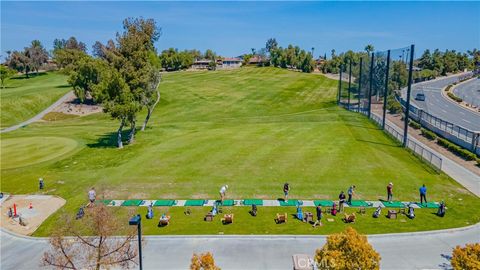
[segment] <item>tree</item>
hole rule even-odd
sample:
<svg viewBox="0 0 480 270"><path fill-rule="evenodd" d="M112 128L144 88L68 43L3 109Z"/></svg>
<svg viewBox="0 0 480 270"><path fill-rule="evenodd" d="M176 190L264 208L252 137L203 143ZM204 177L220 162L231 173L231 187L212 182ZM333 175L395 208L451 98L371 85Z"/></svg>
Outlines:
<svg viewBox="0 0 480 270"><path fill-rule="evenodd" d="M54 60L60 68L64 68L66 72L70 72L73 68L76 63L80 60L87 56L86 51L86 47L85 43L78 41L75 37L71 37L67 40L63 39L55 39L53 46L54 47L53 52L53 58Z"/></svg>
<svg viewBox="0 0 480 270"><path fill-rule="evenodd" d="M205 59L210 60L215 60L216 56L215 51L214 53L211 49L207 49L205 52L204 57Z"/></svg>
<svg viewBox="0 0 480 270"><path fill-rule="evenodd" d="M16 73L16 71L4 65L0 65L0 79L2 88L5 88L4 81L5 83L5 80L15 75Z"/></svg>
<svg viewBox="0 0 480 270"><path fill-rule="evenodd" d="M374 51L374 46L370 44L369 44L365 46L365 50L367 53L368 54L369 54Z"/></svg>
<svg viewBox="0 0 480 270"><path fill-rule="evenodd" d="M432 56L429 49L426 49L420 58L417 66L423 69L433 69L433 61Z"/></svg>
<svg viewBox="0 0 480 270"><path fill-rule="evenodd" d="M155 67L157 71L150 74L151 78L149 80L149 84L147 88L145 93L145 97L143 100L143 104L147 109L147 115L142 126L141 131L144 131L152 114L154 109L160 100L160 94L159 85L162 78L158 68L160 65L159 60L153 53L151 56L151 64Z"/></svg>
<svg viewBox="0 0 480 270"><path fill-rule="evenodd" d="M193 270L218 270L222 269L215 265L214 259L212 254L209 252L198 255L193 253L193 256L191 260L190 269Z"/></svg>
<svg viewBox="0 0 480 270"><path fill-rule="evenodd" d="M32 63L30 58L26 55L25 51L23 52L17 51L10 52L6 62L9 68L13 69L19 72L23 72L28 79L29 76L29 72L31 71L32 67Z"/></svg>
<svg viewBox="0 0 480 270"><path fill-rule="evenodd" d="M368 242L366 236L359 235L353 228L349 227L344 231L337 234L328 235L326 244L320 249L316 249L315 262L320 269L343 269L379 269L380 263L380 257L379 255Z"/></svg>
<svg viewBox="0 0 480 270"><path fill-rule="evenodd" d="M274 49L275 51L278 47L278 43L275 38L271 38L267 40L265 48L266 48L267 52L271 54Z"/></svg>
<svg viewBox="0 0 480 270"><path fill-rule="evenodd" d="M451 262L452 265L455 270L478 269L480 269L480 243L475 243L473 244L468 244L464 247L458 246L453 250Z"/></svg>
<svg viewBox="0 0 480 270"><path fill-rule="evenodd" d="M75 220L70 216L64 216L65 222L58 226L50 239L50 250L44 253L42 260L43 265L53 267L60 269L104 269L121 267L122 268L128 268L136 263L137 251L133 242L136 236L135 229L129 228L119 221L110 211L106 206L99 205L87 209L84 217L79 220ZM113 237L121 231L127 231L127 236L120 238ZM93 236L84 236L86 233Z"/></svg>
<svg viewBox="0 0 480 270"><path fill-rule="evenodd" d="M70 74L68 79L68 83L73 87L75 94L79 100L83 103L87 97L92 96L93 86L99 83L100 77L99 77L101 68L104 68L105 63L98 59L93 59L89 57L85 57L80 59Z"/></svg>
<svg viewBox="0 0 480 270"><path fill-rule="evenodd" d="M38 69L45 63L47 62L49 56L46 50L43 46L39 40L33 40L31 43L30 47L25 48L25 53L30 59L32 69L34 69L38 74Z"/></svg>
<svg viewBox="0 0 480 270"><path fill-rule="evenodd" d="M104 112L110 113L111 117L120 121L120 125L117 131L117 144L118 148L123 148L122 135L123 128L127 123L131 123L141 108L141 104L135 100L134 94L132 93L130 88L120 73L120 72L113 68L108 66L100 70L100 82L92 87L94 99L104 105Z"/></svg>

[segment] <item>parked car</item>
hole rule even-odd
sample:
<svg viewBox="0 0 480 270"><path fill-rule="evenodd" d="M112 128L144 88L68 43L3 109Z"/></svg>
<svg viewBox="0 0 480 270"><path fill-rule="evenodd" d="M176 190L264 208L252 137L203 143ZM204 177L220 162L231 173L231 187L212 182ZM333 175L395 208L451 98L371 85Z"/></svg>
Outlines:
<svg viewBox="0 0 480 270"><path fill-rule="evenodd" d="M417 93L415 97L415 100L421 101L425 101L425 95L422 93Z"/></svg>

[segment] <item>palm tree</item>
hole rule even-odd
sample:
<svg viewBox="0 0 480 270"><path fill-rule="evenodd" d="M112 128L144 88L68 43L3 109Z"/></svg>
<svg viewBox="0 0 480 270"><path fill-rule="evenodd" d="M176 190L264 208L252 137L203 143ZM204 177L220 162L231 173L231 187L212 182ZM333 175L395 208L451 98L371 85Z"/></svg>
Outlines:
<svg viewBox="0 0 480 270"><path fill-rule="evenodd" d="M374 46L370 44L369 44L365 47L365 51L369 54L374 51Z"/></svg>

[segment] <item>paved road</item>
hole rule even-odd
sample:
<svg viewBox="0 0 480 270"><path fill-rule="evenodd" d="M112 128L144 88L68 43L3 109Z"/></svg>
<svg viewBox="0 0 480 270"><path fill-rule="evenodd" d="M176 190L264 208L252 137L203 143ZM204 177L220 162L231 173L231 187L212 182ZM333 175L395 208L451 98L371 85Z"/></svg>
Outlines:
<svg viewBox="0 0 480 270"><path fill-rule="evenodd" d="M215 236L185 237L153 236L146 238L147 242L144 248L144 269L188 269L190 259L193 253L209 251L213 252L217 264L224 269L292 269L291 255L298 253L314 254L314 251L325 243L325 236L273 236L269 237L259 236ZM450 269L447 256L451 255L452 248L458 245L480 241L480 223L466 228L434 232L378 235L369 236L369 241L381 255L381 269ZM48 246L46 239L19 238L4 231L0 231L1 247L1 270L13 269L18 270L37 269L43 253Z"/></svg>
<svg viewBox="0 0 480 270"><path fill-rule="evenodd" d="M480 107L480 80L479 78L475 78L468 81L457 86L453 89L453 91L456 96L460 97L467 103L476 106L476 107Z"/></svg>
<svg viewBox="0 0 480 270"><path fill-rule="evenodd" d="M73 94L73 91L70 91L63 96L58 100L47 108L38 114L31 118L23 122L13 126L5 128L0 130L0 133L4 133L8 132L13 131L20 128L40 120L48 113L64 102L72 98Z"/></svg>
<svg viewBox="0 0 480 270"><path fill-rule="evenodd" d="M449 84L458 80L458 78L465 75L465 73L459 74L430 81L419 83L412 85L411 102L417 107L437 117L472 131L480 131L480 114L464 108L444 97L440 91ZM414 99L417 93L424 93L426 98L425 101L418 101Z"/></svg>

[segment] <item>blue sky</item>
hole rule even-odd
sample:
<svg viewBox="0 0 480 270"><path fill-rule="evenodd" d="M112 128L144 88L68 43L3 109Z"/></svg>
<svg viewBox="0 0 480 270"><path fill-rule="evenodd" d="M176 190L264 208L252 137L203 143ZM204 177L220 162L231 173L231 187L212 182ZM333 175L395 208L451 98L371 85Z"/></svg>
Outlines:
<svg viewBox="0 0 480 270"><path fill-rule="evenodd" d="M305 49L315 48L315 55L329 54L333 47L338 53L349 49L362 50L366 44L372 43L377 50L402 47L415 44L418 52L428 48L453 49L460 51L480 47L480 2L51 2L50 2L9 2L1 1L1 54L5 57L5 51L23 49L32 39L38 39L50 50L55 38L66 38L73 36L87 44L89 49L96 40L104 42L115 37L115 33L121 30L121 23L124 18L140 16L147 18L154 18L162 29L162 35L156 46L160 50L172 47L183 49L197 48L203 51L209 48L224 56L236 56L250 51L252 47L259 48L264 47L266 39L274 36L281 45L296 44Z"/></svg>

